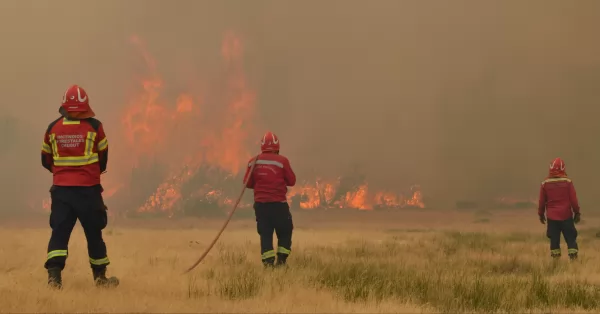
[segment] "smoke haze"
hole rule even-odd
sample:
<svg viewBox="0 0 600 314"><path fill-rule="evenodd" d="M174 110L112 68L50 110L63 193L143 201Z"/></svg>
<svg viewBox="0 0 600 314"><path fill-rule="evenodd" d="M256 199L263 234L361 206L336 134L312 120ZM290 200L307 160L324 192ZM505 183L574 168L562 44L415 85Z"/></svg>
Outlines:
<svg viewBox="0 0 600 314"><path fill-rule="evenodd" d="M441 207L460 199L482 199L504 195L524 197L537 196L540 181L546 176L549 160L562 156L578 190L584 211L594 198L595 175L600 171L600 149L595 140L599 133L600 69L600 2L595 0L565 1L356 1L352 0L306 1L45 1L0 1L0 33L2 37L0 131L3 210L15 210L39 195L46 196L52 177L39 163L40 143L47 124L56 118L63 91L71 84L79 84L89 93L93 109L104 124L111 143L120 142L121 117L133 86L146 71L143 60L130 41L133 34L141 38L157 63L157 69L165 83L165 94L174 95L194 89L195 84L206 87L223 75L221 44L225 32L234 31L244 44L244 71L250 88L256 93L253 127L256 131L247 141L253 151L260 134L268 128L280 136L283 154L289 157L299 177L348 173L356 167L375 185L398 188L417 182ZM110 169L128 154L116 146L111 151L108 176L117 175Z"/></svg>

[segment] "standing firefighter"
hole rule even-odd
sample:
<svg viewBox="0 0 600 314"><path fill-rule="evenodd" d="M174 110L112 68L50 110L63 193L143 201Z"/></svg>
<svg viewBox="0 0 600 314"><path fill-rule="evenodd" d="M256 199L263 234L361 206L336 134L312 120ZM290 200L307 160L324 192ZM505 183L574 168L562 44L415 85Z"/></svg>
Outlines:
<svg viewBox="0 0 600 314"><path fill-rule="evenodd" d="M280 147L279 140L275 134L268 132L263 137L261 143L261 153L257 158L256 164L253 172L249 175L252 159L249 164L244 179L247 183L247 187L254 190L254 206L258 232L260 236L262 261L265 266L275 266L275 259L277 255L277 266L284 266L291 251L291 245L293 226L292 218L286 196L287 192L287 186L295 186L296 177L287 158L279 154ZM273 236L274 230L277 236L278 242L277 253L273 247Z"/></svg>
<svg viewBox="0 0 600 314"><path fill-rule="evenodd" d="M549 175L542 183L540 191L538 211L539 218L541 223L545 224L547 215L547 236L550 240L551 257L556 258L561 257L560 242L561 232L564 237L568 247L568 255L573 260L577 258L578 252L578 246L576 240L578 233L575 226L580 220L580 210L574 186L572 182L567 176L565 169L565 164L562 159L557 158L550 164Z"/></svg>
<svg viewBox="0 0 600 314"><path fill-rule="evenodd" d="M88 243L89 260L92 270L96 286L113 287L120 283L116 277L107 278L105 274L109 261L102 233L107 224L107 210L102 197L103 188L100 183L100 176L107 168L108 150L107 139L101 122L93 118L95 114L89 105L88 95L81 87L74 85L65 91L59 111L61 117L50 123L44 136L41 158L42 166L53 173L53 184L50 190L51 202L50 224L52 232L48 247L45 267L48 271L48 283L51 287L62 288L62 280L61 273L64 268L68 254L68 241L78 218L82 226Z"/></svg>

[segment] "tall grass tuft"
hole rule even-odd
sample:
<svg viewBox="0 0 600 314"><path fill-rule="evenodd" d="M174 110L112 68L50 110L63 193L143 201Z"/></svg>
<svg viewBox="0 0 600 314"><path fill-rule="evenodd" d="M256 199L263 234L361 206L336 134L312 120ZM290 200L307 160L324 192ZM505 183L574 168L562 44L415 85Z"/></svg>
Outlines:
<svg viewBox="0 0 600 314"><path fill-rule="evenodd" d="M254 268L248 268L239 270L229 269L232 273L217 279L218 286L217 290L219 295L224 298L232 300L239 300L252 298L258 295L264 283L264 277L259 274L259 271Z"/></svg>

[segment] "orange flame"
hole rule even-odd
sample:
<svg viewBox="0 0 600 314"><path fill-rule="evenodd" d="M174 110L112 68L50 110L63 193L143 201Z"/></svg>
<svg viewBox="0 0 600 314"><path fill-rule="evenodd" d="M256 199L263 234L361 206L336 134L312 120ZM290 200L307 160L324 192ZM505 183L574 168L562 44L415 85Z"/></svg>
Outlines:
<svg viewBox="0 0 600 314"><path fill-rule="evenodd" d="M220 203L232 202L216 189L211 189L204 186L196 191L182 193L182 187L196 175L201 167L207 170L206 166L221 169L236 176L250 156L245 147L250 131L248 122L254 117L255 94L248 86L243 67L243 47L241 39L234 32L227 32L224 38L221 49L226 75L226 80L223 92L217 90L214 99L225 102L224 106L210 107L210 116L202 116L203 98L191 91L179 94L174 101L169 102L164 96L165 85L159 74L156 62L138 37L133 37L132 42L138 49L146 65L149 74L141 81L141 92L133 97L125 112L122 122L127 135L126 138L136 165L140 165L140 159L145 156L153 156L155 160L167 162L173 166L163 183L157 186L154 192L137 211L140 212L166 212L170 217L178 210L177 205L183 200L190 197L197 197L197 193L203 193L203 197L208 200L220 199Z"/></svg>
<svg viewBox="0 0 600 314"><path fill-rule="evenodd" d="M121 120L123 142L116 142L117 150L127 152L121 169L117 170L117 177L107 177L104 196L110 198L123 188L135 189L137 185L146 182L133 182L127 187L125 176L131 168L146 170L149 159L158 165L165 164L170 165L160 183L150 187L150 192L145 191L137 212L165 213L170 218L182 209L182 203L189 199L199 199L221 206L232 205L234 201L219 184L189 184L195 187L189 192L187 184L199 175L210 175L214 169L222 170L228 177L220 181L232 179L239 181L236 177L243 169L251 155L245 147L254 131L250 128L255 117L256 94L248 84L243 64L244 48L241 38L232 32L226 32L220 48L226 78L221 89L217 88L203 93L196 86L191 90L182 91L171 98L169 87L160 74L159 65L150 53L141 38L133 35L131 42L141 57L147 72L139 81L138 90L134 92L125 107ZM341 191L340 180L319 180L315 182L290 188L287 200L299 197L299 206L304 209L329 208L352 208L362 210L371 210L383 207L392 208L425 207L420 190L412 191L410 198L396 192L376 190L365 183L349 190ZM50 200L44 200L41 204L45 211L50 211ZM252 205L243 203L241 207L248 207Z"/></svg>
<svg viewBox="0 0 600 314"><path fill-rule="evenodd" d="M50 212L51 210L51 198L47 198L42 200L42 208L44 211L45 212Z"/></svg>
<svg viewBox="0 0 600 314"><path fill-rule="evenodd" d="M402 194L386 191L370 191L368 184L362 184L351 191L347 191L336 198L335 196L339 189L339 181L332 181L325 183L318 179L315 184L309 183L290 188L288 194L288 202L294 204L294 197L299 197L299 206L303 209L328 208L350 208L362 210L372 210L376 208L403 208L408 207L425 208L423 201L422 194L418 186L413 187L411 198L405 198Z"/></svg>

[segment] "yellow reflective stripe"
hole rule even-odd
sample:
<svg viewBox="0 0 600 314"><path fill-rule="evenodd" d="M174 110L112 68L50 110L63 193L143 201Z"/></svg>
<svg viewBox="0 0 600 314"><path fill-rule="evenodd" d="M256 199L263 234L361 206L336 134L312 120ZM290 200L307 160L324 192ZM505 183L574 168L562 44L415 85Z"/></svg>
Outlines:
<svg viewBox="0 0 600 314"><path fill-rule="evenodd" d="M59 157L57 145L56 139L56 135L57 134L53 133L51 134L50 135L50 143L52 147L52 151L54 158Z"/></svg>
<svg viewBox="0 0 600 314"><path fill-rule="evenodd" d="M94 265L105 265L110 263L108 257L104 257L106 258L96 259L90 258L90 263Z"/></svg>
<svg viewBox="0 0 600 314"><path fill-rule="evenodd" d="M67 257L68 255L68 251L66 250L54 250L47 253L47 258L48 260L55 257Z"/></svg>
<svg viewBox="0 0 600 314"><path fill-rule="evenodd" d="M554 254L560 254L561 252L561 250L559 249L555 249L551 250L551 253Z"/></svg>
<svg viewBox="0 0 600 314"><path fill-rule="evenodd" d="M289 255L291 252L291 250L289 250L283 247L278 247L277 249L277 253L280 253Z"/></svg>
<svg viewBox="0 0 600 314"><path fill-rule="evenodd" d="M98 153L94 153L90 156L80 156L58 157L53 157L55 165L60 166L80 166L87 165L95 163L99 161Z"/></svg>
<svg viewBox="0 0 600 314"><path fill-rule="evenodd" d="M270 250L270 251L265 252L261 255L263 260L268 258L275 257L275 252L274 250Z"/></svg>
<svg viewBox="0 0 600 314"><path fill-rule="evenodd" d="M107 138L105 137L103 140L99 141L98 146L98 151L102 151L106 149L108 146Z"/></svg>
<svg viewBox="0 0 600 314"><path fill-rule="evenodd" d="M96 136L97 135L96 132L88 132L87 134L86 141L85 152L85 156L91 156L92 154L93 149Z"/></svg>
<svg viewBox="0 0 600 314"><path fill-rule="evenodd" d="M99 161L98 154L93 152L94 145L97 134L96 132L88 132L86 137L86 141L85 148L83 156L71 156L59 157L58 150L56 138L56 133L50 134L50 142L52 146L51 150L53 154L54 164L57 166L83 166L95 163ZM64 119L62 124L79 124L79 120L73 121ZM45 151L49 153L51 151Z"/></svg>
<svg viewBox="0 0 600 314"><path fill-rule="evenodd" d="M553 182L570 182L572 181L568 178L551 178L543 181L542 184Z"/></svg>
<svg viewBox="0 0 600 314"><path fill-rule="evenodd" d="M569 254L578 253L578 249L576 249L570 248L572 249L568 249L568 252Z"/></svg>
<svg viewBox="0 0 600 314"><path fill-rule="evenodd" d="M49 145L44 142L43 141L42 150L42 151L49 154L52 153L51 148Z"/></svg>
<svg viewBox="0 0 600 314"><path fill-rule="evenodd" d="M74 161L88 159L91 157L98 156L98 154L96 153L94 153L90 156L71 156L59 157L55 159L62 160Z"/></svg>
<svg viewBox="0 0 600 314"><path fill-rule="evenodd" d="M80 124L80 120L70 120L66 118L63 118L63 125L78 125Z"/></svg>

